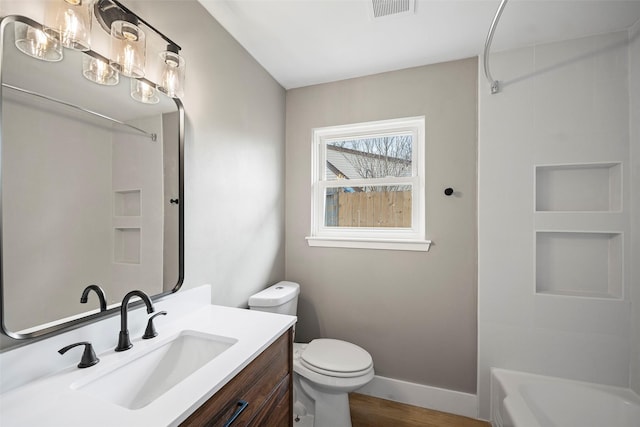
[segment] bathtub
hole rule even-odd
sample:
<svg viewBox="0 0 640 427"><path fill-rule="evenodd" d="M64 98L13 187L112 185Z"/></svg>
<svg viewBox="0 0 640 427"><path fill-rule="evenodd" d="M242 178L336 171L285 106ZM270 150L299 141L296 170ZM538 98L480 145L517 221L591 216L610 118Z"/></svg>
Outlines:
<svg viewBox="0 0 640 427"><path fill-rule="evenodd" d="M581 382L514 371L492 368L491 373L491 422L494 427L640 427L640 397L629 389L606 386L593 383Z"/></svg>

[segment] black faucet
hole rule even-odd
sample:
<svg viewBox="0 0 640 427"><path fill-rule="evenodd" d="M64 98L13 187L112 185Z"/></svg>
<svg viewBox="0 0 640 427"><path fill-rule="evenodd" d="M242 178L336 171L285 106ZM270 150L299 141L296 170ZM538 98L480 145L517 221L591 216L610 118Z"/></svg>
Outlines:
<svg viewBox="0 0 640 427"><path fill-rule="evenodd" d="M97 285L93 284L86 287L83 291L80 301L82 303L87 303L88 297L89 292L93 290L97 295L99 299L100 307L101 312L106 310L107 308L106 300L104 291Z"/></svg>
<svg viewBox="0 0 640 427"><path fill-rule="evenodd" d="M150 299L143 291L137 290L133 290L125 295L120 308L121 314L121 329L119 333L119 340L115 351L125 351L132 347L129 337L129 333L127 323L127 311L130 298L134 296L140 297L146 306L148 314L154 312L154 308Z"/></svg>

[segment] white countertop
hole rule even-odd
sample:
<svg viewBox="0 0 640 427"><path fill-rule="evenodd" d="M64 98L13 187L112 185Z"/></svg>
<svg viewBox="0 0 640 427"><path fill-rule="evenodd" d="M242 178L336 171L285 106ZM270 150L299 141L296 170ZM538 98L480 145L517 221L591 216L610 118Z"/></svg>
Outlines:
<svg viewBox="0 0 640 427"><path fill-rule="evenodd" d="M189 314L157 325L159 336L150 340L142 340L138 334L132 336L133 349L118 353L111 349L97 354L101 361L96 366L79 370L75 365L45 377L36 379L0 395L0 423L1 427L24 426L124 426L169 426L178 425L252 361L284 332L296 322L295 317L221 306L206 305ZM74 390L71 385L88 381L160 346L182 330L190 330L238 339L235 344L190 376L179 383L145 407L133 410L112 403L80 390ZM53 358L61 356L47 353L39 356L43 358ZM81 351L76 351L77 359L75 363L79 362Z"/></svg>

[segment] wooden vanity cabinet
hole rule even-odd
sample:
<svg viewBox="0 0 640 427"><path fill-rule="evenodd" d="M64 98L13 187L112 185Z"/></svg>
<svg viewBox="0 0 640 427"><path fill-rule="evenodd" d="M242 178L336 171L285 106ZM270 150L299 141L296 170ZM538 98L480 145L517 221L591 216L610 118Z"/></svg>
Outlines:
<svg viewBox="0 0 640 427"><path fill-rule="evenodd" d="M181 425L186 427L223 426L240 407L239 402L243 401L247 402L246 408L242 411L231 425L231 427L249 426L282 427L292 427L293 423L292 407L293 403L293 387L292 354L293 336L290 328L220 390L185 420Z"/></svg>

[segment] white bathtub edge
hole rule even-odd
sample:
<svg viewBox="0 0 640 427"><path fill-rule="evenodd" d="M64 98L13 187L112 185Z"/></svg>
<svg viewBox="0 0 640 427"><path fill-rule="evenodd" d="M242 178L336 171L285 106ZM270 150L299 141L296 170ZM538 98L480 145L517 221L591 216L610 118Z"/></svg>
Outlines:
<svg viewBox="0 0 640 427"><path fill-rule="evenodd" d="M477 395L445 389L379 376L376 375L372 381L360 389L356 390L357 393L410 405L412 405L453 414L477 419L478 415L478 400Z"/></svg>
<svg viewBox="0 0 640 427"><path fill-rule="evenodd" d="M540 423L523 397L521 389L522 384L566 384L605 393L632 402L640 403L640 396L628 388L607 385L564 378L556 377L498 368L491 368L490 394L491 398L490 407L490 420L493 427L513 426L524 427L541 427Z"/></svg>

